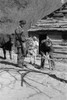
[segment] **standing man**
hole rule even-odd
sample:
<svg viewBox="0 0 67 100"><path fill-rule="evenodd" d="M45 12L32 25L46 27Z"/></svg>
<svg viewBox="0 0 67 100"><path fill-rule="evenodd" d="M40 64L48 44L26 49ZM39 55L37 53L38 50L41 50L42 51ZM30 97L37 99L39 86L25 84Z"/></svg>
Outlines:
<svg viewBox="0 0 67 100"><path fill-rule="evenodd" d="M53 60L53 49L54 51L52 43L48 36L46 34L46 39L42 40L40 46L41 59L41 68L44 68L45 59L44 56L47 57L45 56L49 55L49 58L47 58L49 63L49 67L50 69L54 69L55 65L54 61Z"/></svg>
<svg viewBox="0 0 67 100"><path fill-rule="evenodd" d="M19 21L19 27L20 27L19 31L17 30L15 30L15 45L17 48L17 63L20 67L24 68L22 67L26 66L24 62L24 61L26 54L26 42L25 33L24 35L22 28L23 30L23 28L26 23L26 21L22 20L23 21Z"/></svg>

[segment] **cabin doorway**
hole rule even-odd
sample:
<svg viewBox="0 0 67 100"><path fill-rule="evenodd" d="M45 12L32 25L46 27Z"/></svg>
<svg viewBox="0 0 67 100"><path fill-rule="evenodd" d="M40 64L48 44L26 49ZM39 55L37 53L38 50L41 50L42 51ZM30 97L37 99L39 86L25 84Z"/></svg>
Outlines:
<svg viewBox="0 0 67 100"><path fill-rule="evenodd" d="M48 34L40 34L39 37L39 55L40 53L40 45L42 40L45 39L46 39L47 35Z"/></svg>

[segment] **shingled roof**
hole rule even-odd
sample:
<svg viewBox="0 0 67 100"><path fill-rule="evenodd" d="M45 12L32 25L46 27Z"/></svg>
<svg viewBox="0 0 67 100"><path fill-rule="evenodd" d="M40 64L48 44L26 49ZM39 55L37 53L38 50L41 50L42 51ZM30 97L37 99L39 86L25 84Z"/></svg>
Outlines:
<svg viewBox="0 0 67 100"><path fill-rule="evenodd" d="M51 30L67 30L67 3L66 3L64 4L63 4L61 8L58 9L50 14L46 16L40 20L39 20L35 26L32 26L30 30L29 31L33 30L31 31L38 30L48 30L46 29Z"/></svg>

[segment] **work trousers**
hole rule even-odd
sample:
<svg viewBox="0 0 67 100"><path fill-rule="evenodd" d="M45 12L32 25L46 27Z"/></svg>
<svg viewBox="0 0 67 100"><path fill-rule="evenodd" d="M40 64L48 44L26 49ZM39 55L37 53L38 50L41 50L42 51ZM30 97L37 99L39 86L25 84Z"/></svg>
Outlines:
<svg viewBox="0 0 67 100"><path fill-rule="evenodd" d="M55 63L53 59L53 52L49 52L48 55L49 53L49 60L48 58L49 67L50 69L54 69L55 67ZM45 59L43 54L41 54L41 68L44 68L45 63ZM43 53L46 55L47 52Z"/></svg>
<svg viewBox="0 0 67 100"><path fill-rule="evenodd" d="M18 66L23 68L24 66L24 62L25 56L22 52L21 47L17 47L17 62Z"/></svg>

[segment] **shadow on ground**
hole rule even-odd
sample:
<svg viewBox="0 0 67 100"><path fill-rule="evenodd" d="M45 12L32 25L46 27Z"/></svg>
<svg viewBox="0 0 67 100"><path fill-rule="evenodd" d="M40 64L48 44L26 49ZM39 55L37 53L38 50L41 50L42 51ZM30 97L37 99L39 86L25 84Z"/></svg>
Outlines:
<svg viewBox="0 0 67 100"><path fill-rule="evenodd" d="M0 59L3 59L4 61L4 57L0 56Z"/></svg>
<svg viewBox="0 0 67 100"><path fill-rule="evenodd" d="M15 66L13 67L23 68L17 64L16 64L12 62L4 61L0 61L1 64L10 65ZM27 68L26 64L22 66L26 67L24 68Z"/></svg>
<svg viewBox="0 0 67 100"><path fill-rule="evenodd" d="M67 80L57 77L55 74L43 73L46 74L52 78L64 83L67 83ZM37 69L40 69L40 66L36 64L33 66ZM49 68L44 68L47 69L49 70ZM33 65L33 64L32 63L32 65Z"/></svg>
<svg viewBox="0 0 67 100"><path fill-rule="evenodd" d="M61 82L67 83L67 80L66 80L58 77L54 74L49 75L51 74L46 74L53 78Z"/></svg>
<svg viewBox="0 0 67 100"><path fill-rule="evenodd" d="M1 64L10 65L17 67L20 67L18 65L11 62L5 61L0 61Z"/></svg>
<svg viewBox="0 0 67 100"><path fill-rule="evenodd" d="M46 74L51 77L61 82L67 83L67 80L57 77L55 74L50 74L45 72L42 74ZM10 65L17 67L20 67L18 65L11 62L5 61L0 61L1 64ZM40 67L36 64L35 67L36 68Z"/></svg>

